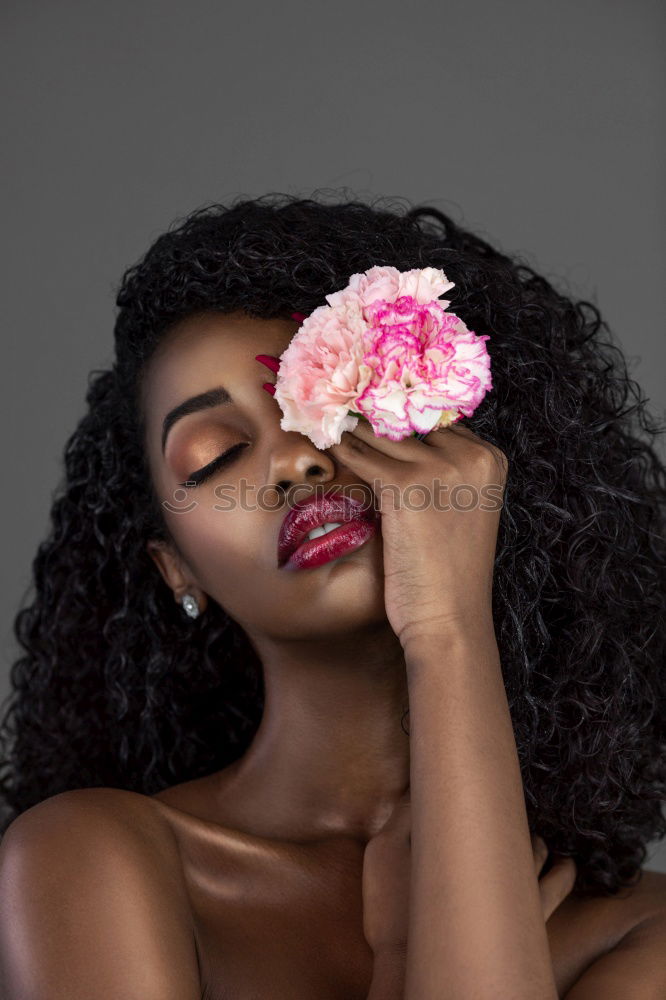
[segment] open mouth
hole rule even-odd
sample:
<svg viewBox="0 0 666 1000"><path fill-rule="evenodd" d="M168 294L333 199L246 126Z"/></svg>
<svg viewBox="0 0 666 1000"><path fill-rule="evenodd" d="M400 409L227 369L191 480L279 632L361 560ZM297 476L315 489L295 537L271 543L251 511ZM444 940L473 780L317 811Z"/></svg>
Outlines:
<svg viewBox="0 0 666 1000"><path fill-rule="evenodd" d="M284 568L300 569L313 568L340 557L358 548L375 535L378 530L378 522L358 519L334 525L330 530L313 538L307 539L295 549L284 564Z"/></svg>
<svg viewBox="0 0 666 1000"><path fill-rule="evenodd" d="M347 553L361 546L378 532L380 517L374 508L339 491L334 491L323 496L319 496L297 503L287 514L283 522L278 543L278 566L286 568L313 568Z"/></svg>

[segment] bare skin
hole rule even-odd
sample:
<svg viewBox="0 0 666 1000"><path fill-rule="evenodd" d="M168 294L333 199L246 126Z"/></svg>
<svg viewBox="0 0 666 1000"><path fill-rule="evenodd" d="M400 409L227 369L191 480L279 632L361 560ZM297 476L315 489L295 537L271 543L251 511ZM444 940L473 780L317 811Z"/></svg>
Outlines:
<svg viewBox="0 0 666 1000"><path fill-rule="evenodd" d="M380 442L362 425L346 443L321 452L304 435L281 430L278 404L261 387L270 377L254 355L281 355L297 326L293 322L207 314L188 320L170 332L151 362L143 388L149 461L157 495L173 503L178 484L235 443L247 443L232 462L165 513L177 549L151 540L147 548L177 602L184 592L219 603L246 630L263 663L267 705L259 730L244 756L229 768L148 797L113 789L87 789L54 797L17 818L0 849L1 956L18 984L24 968L39 977L39 934L59 937L42 982L69 975L71 980L47 998L98 996L142 996L142 1000L238 997L430 1000L455 980L457 997L477 996L481 986L495 998L595 997L608 996L602 963L610 961L618 997L655 997L666 972L657 962L666 935L666 877L647 872L637 887L614 898L577 899L566 867L539 880L544 851L528 832L511 731L488 609L497 515L435 522L431 511L401 520L382 508L382 533L348 555L312 570L285 572L276 563L277 536L286 510L214 510L216 486L295 484L345 487L381 476L433 475L453 454L463 481L498 471L472 431L437 432L425 442ZM162 454L161 427L165 414L184 400L223 384L235 401L185 416L172 426ZM101 883L106 867L123 886L115 924L95 925L86 939L91 911L112 920ZM70 945L56 913L66 891L71 911L81 913ZM10 913L21 940L36 940L24 967L7 925ZM108 990L100 986L100 940L118 942L108 957ZM39 888L43 923L21 903ZM150 918L142 922L130 908L137 899L148 900ZM48 995L15 988L5 1000ZM400 726L408 703L410 737ZM131 992L141 974L142 991Z"/></svg>

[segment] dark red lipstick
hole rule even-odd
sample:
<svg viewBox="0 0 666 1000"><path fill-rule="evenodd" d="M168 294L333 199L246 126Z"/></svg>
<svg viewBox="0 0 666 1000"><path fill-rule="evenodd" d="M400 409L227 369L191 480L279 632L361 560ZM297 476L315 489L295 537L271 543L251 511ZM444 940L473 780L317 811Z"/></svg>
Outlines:
<svg viewBox="0 0 666 1000"><path fill-rule="evenodd" d="M278 566L290 569L314 568L339 557L359 547L376 534L379 528L380 516L370 501L353 498L340 491L332 491L297 502L288 512L281 527L278 543ZM340 526L309 541L305 538L313 528L337 521Z"/></svg>

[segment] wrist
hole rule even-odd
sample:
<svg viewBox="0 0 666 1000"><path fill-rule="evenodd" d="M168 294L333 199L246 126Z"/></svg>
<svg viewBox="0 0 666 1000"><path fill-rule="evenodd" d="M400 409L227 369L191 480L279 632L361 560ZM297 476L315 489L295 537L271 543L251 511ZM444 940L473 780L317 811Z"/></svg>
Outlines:
<svg viewBox="0 0 666 1000"><path fill-rule="evenodd" d="M469 603L462 607L439 611L434 615L430 615L419 621L411 621L403 627L399 636L401 644L406 653L408 647L449 638L456 640L494 632L492 605L490 601Z"/></svg>
<svg viewBox="0 0 666 1000"><path fill-rule="evenodd" d="M424 669L432 669L445 672L448 661L459 656L499 660L499 652L492 618L478 618L466 624L456 623L434 630L422 630L409 636L409 641L403 642L403 648L407 673L413 674Z"/></svg>

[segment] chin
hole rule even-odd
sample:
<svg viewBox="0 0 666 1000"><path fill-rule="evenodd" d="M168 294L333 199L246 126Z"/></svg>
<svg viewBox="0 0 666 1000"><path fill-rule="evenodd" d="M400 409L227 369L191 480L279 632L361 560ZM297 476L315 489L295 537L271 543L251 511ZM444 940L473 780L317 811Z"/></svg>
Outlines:
<svg viewBox="0 0 666 1000"><path fill-rule="evenodd" d="M364 574L359 574L360 580L353 580L351 572L344 581L341 573L338 580L325 582L321 588L312 585L308 593L307 606L303 608L303 617L292 616L294 633L300 635L307 633L310 637L340 635L356 630L388 623L384 601L383 582Z"/></svg>

